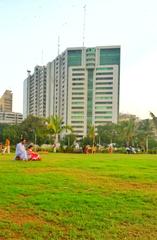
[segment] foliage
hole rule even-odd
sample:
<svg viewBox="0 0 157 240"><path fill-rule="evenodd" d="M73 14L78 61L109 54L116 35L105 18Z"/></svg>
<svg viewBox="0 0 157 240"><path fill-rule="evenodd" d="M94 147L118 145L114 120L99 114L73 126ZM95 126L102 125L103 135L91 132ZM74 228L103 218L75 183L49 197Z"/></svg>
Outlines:
<svg viewBox="0 0 157 240"><path fill-rule="evenodd" d="M4 145L5 141L5 140L8 136L11 141L11 144L14 145L17 143L20 137L20 126L22 125L14 125L2 124L0 125L1 133L1 141Z"/></svg>
<svg viewBox="0 0 157 240"><path fill-rule="evenodd" d="M62 138L60 142L63 147L64 145L69 147L74 145L74 144L76 140L76 136L73 134L70 134L66 135Z"/></svg>
<svg viewBox="0 0 157 240"><path fill-rule="evenodd" d="M98 143L102 145L108 145L110 143L115 142L115 138L117 133L116 124L112 123L108 123L108 124L101 126L101 125L97 127L97 135L98 133L97 141L99 141Z"/></svg>
<svg viewBox="0 0 157 240"><path fill-rule="evenodd" d="M136 130L137 128L136 119L132 117L127 121L127 124L125 128L124 127L124 132L126 140L126 142L127 146L131 145L132 147L134 144L135 137L136 135Z"/></svg>
<svg viewBox="0 0 157 240"><path fill-rule="evenodd" d="M21 136L25 138L30 142L32 142L40 145L44 143L47 139L47 135L45 123L45 119L43 118L31 115L30 115L22 122L21 127Z"/></svg>
<svg viewBox="0 0 157 240"><path fill-rule="evenodd" d="M139 122L137 132L138 139L139 141L139 145L144 149L145 149L146 152L148 152L149 144L149 138L153 136L154 136L153 128L152 125L152 121L151 123L150 119L146 119L144 120Z"/></svg>
<svg viewBox="0 0 157 240"><path fill-rule="evenodd" d="M54 135L55 137L55 144L59 142L59 136L63 131L65 132L67 130L72 131L72 128L71 127L67 125L63 125L63 118L57 115L53 115L55 116L50 116L47 120L48 125L47 126L48 129L50 134Z"/></svg>
<svg viewBox="0 0 157 240"><path fill-rule="evenodd" d="M89 125L87 131L87 136L90 140L92 143L93 146L95 143L95 139L96 133L95 126L93 125Z"/></svg>
<svg viewBox="0 0 157 240"><path fill-rule="evenodd" d="M156 130L157 132L157 118L151 111L150 113L151 118L152 116L153 123Z"/></svg>
<svg viewBox="0 0 157 240"><path fill-rule="evenodd" d="M136 120L135 118L130 118L129 120L125 121L118 122L117 124L112 123L108 123L104 125L97 126L96 128L92 125L88 126L88 132L86 136L80 142L80 146L90 145L92 146L93 144L105 146L107 147L110 143L116 143L116 147L124 147L127 145L131 145L135 147L139 147L143 149L147 152L149 148L150 149L156 147L157 142L155 134L155 125L157 128L157 117L152 113L150 113L153 119ZM51 116L50 118L46 119L30 115L27 119L24 120L21 124L15 125L0 124L0 141L4 144L6 137L9 137L13 146L19 141L21 137L24 137L30 142L36 143L37 145L58 143L60 140L61 145L72 146L76 139L70 126L64 126L62 117L56 116Z"/></svg>

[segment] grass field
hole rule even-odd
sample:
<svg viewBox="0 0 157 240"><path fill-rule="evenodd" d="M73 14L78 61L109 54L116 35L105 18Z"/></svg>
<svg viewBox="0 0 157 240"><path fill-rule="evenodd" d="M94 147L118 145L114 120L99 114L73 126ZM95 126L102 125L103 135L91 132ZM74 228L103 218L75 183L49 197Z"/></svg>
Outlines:
<svg viewBox="0 0 157 240"><path fill-rule="evenodd" d="M108 240L112 239L121 240L125 239L130 240L138 239L143 240L157 240L157 155L142 155L98 154L93 155L75 154L57 154L49 153L42 156L42 162L31 162L13 161L13 155L0 155L0 240L9 239L18 239L22 240L29 239L46 240L51 239L62 240L66 239L93 240Z"/></svg>

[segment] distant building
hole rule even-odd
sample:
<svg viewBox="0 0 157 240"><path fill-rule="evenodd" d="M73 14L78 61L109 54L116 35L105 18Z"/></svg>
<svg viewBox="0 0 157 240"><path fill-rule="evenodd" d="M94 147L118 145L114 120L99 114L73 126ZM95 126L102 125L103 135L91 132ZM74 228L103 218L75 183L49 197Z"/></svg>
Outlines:
<svg viewBox="0 0 157 240"><path fill-rule="evenodd" d="M20 113L12 112L12 98L13 96L12 91L8 90L6 90L0 99L0 123L5 124L16 124L21 123L23 119L23 115Z"/></svg>
<svg viewBox="0 0 157 240"><path fill-rule="evenodd" d="M34 69L34 73L32 74L31 75L29 70L28 73L28 77L24 80L23 91L23 117L25 118L29 115L39 116L44 117L46 116L46 85L47 71L45 66L36 66Z"/></svg>
<svg viewBox="0 0 157 240"><path fill-rule="evenodd" d="M12 91L8 90L6 90L2 96L0 98L0 112L12 112Z"/></svg>
<svg viewBox="0 0 157 240"><path fill-rule="evenodd" d="M0 112L0 123L5 124L18 124L22 122L23 120L23 115L21 113L11 112Z"/></svg>
<svg viewBox="0 0 157 240"><path fill-rule="evenodd" d="M136 115L127 113L120 113L119 115L119 119L120 123L122 121L128 121L133 118L134 120L135 118L137 122L139 119Z"/></svg>

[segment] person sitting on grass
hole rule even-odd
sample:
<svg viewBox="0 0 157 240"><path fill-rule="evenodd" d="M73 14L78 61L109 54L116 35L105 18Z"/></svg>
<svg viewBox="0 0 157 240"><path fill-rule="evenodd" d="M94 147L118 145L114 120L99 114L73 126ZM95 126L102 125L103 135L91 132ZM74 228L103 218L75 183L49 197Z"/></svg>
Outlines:
<svg viewBox="0 0 157 240"><path fill-rule="evenodd" d="M28 160L33 161L40 161L41 159L40 155L37 153L33 151L33 144L30 144L27 149Z"/></svg>
<svg viewBox="0 0 157 240"><path fill-rule="evenodd" d="M24 161L28 160L27 151L26 153L25 145L26 141L23 137L18 144L16 146L15 159L13 160L24 160Z"/></svg>

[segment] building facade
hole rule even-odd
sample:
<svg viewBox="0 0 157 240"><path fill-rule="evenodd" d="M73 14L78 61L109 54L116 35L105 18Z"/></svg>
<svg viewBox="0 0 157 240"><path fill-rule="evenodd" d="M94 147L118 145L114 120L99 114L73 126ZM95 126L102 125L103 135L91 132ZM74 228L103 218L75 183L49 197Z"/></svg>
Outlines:
<svg viewBox="0 0 157 240"><path fill-rule="evenodd" d="M39 116L44 117L46 116L46 85L47 71L45 66L37 66L34 68L34 72L32 75L29 70L28 73L28 77L24 80L23 89L23 117L25 118L29 115Z"/></svg>
<svg viewBox="0 0 157 240"><path fill-rule="evenodd" d="M21 113L13 112L12 111L12 101L13 103L12 98L13 96L12 91L8 90L6 90L0 99L0 123L3 124L17 124L21 123L23 119L23 115Z"/></svg>
<svg viewBox="0 0 157 240"><path fill-rule="evenodd" d="M0 123L5 124L18 124L22 122L23 120L23 115L21 113L11 112L0 112Z"/></svg>
<svg viewBox="0 0 157 240"><path fill-rule="evenodd" d="M91 124L95 126L102 125L110 122L117 123L119 112L119 100L120 78L120 46L107 46L109 47L79 48L69 48L67 49L53 61L47 64L47 85L46 112L46 116L55 115L60 115L63 119L63 124L67 124L72 126L74 130L74 134L79 138L81 138L87 134L87 127Z"/></svg>
<svg viewBox="0 0 157 240"><path fill-rule="evenodd" d="M2 96L0 98L0 112L12 112L12 91L8 90L6 90Z"/></svg>

